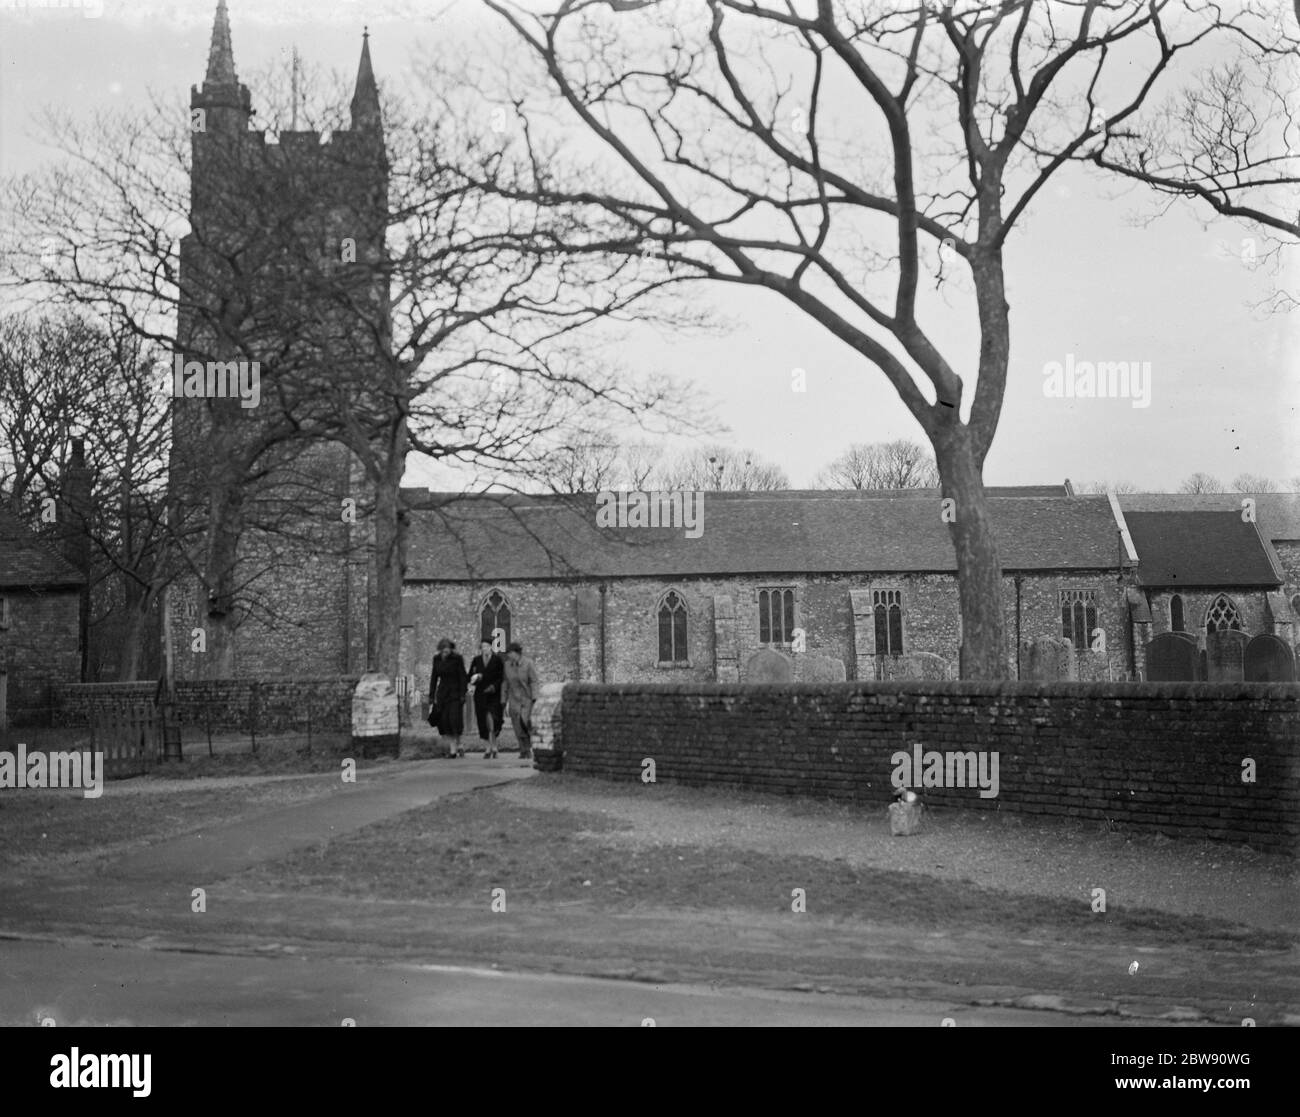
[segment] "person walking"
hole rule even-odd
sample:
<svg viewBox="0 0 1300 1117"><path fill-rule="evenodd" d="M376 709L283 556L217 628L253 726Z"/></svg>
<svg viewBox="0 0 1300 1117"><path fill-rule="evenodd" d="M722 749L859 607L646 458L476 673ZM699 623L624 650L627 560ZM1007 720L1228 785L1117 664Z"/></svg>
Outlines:
<svg viewBox="0 0 1300 1117"><path fill-rule="evenodd" d="M456 652L454 641L443 638L438 643L432 666L429 690L430 696L429 722L448 743L451 757L464 757L460 739L464 731L464 706L468 688L467 676L463 658Z"/></svg>
<svg viewBox="0 0 1300 1117"><path fill-rule="evenodd" d="M539 688L538 679L532 661L523 655L522 644L513 641L509 646L504 665L504 696L506 705L519 745L519 758L524 759L531 757L531 716L536 693Z"/></svg>
<svg viewBox="0 0 1300 1117"><path fill-rule="evenodd" d="M485 744L485 758L492 759L498 755L497 745L503 722L502 691L504 676L504 664L501 657L494 651L490 640L482 640L479 653L472 661L469 670L469 682L473 690L473 702L479 737Z"/></svg>

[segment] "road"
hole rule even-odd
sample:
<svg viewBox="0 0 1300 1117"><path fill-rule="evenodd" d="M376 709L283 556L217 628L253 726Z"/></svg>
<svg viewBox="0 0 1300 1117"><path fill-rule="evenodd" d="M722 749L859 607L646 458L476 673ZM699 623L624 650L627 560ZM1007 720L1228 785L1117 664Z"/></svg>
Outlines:
<svg viewBox="0 0 1300 1117"><path fill-rule="evenodd" d="M348 1017L360 1025L534 1026L637 1025L649 1017L660 1026L829 1025L938 1026L949 1017L959 1026L1070 1026L1201 1019L1152 996L1149 1005L1121 1004L1113 997L1049 997L1052 956L1028 986L1019 972L1000 978L1006 955L1050 951L1051 944L998 944L969 981L971 942L889 937L888 929L871 927L867 942L848 941L845 928L809 923L800 942L810 972L855 979L818 994L796 966L783 976L789 945L769 920L736 914L641 911L625 916L517 911L507 928L483 907L298 895L266 895L232 886L227 878L250 865L337 837L451 793L532 775L527 763L419 761L396 771L365 771L356 785L292 806L262 812L120 857L89 878L77 872L36 885L30 880L0 881L0 1025L32 1024L47 1016L62 1024L335 1026ZM765 982L726 972L745 950L763 959ZM574 936L601 945L600 957L572 953ZM208 891L202 915L191 906L192 887ZM675 947L688 939L694 948L682 959ZM1178 957L1161 959L1176 977ZM934 971L939 977L923 983L917 974ZM960 1006L942 998L966 994Z"/></svg>
<svg viewBox="0 0 1300 1117"><path fill-rule="evenodd" d="M360 963L287 955L273 958L151 950L80 943L0 940L0 1026L35 1025L48 1016L59 1026L339 1026L349 1018L358 1026L641 1026L649 1018L658 1026L863 1026L936 1027L950 1017L958 1027L1116 1025L1116 1019L1003 1008L974 1008L944 1003L633 982L542 974L521 974L459 967Z"/></svg>

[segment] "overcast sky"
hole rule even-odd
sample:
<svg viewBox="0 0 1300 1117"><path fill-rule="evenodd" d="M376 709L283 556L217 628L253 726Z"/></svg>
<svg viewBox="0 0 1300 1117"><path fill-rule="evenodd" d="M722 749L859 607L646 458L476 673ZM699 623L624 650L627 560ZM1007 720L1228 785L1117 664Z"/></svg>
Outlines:
<svg viewBox="0 0 1300 1117"><path fill-rule="evenodd" d="M1009 299L1012 310L1012 362L1002 419L984 476L993 485L1127 478L1143 488L1168 488L1198 469L1228 480L1244 471L1283 481L1300 475L1300 315L1267 315L1255 309L1279 277L1242 261L1241 243L1253 231L1182 205L1143 227L1158 207L1149 195L1074 170L1056 178L1008 244ZM733 445L749 447L785 468L797 488L848 443L924 437L879 372L777 297L728 287L712 294L716 307L736 328L719 337L672 339L648 329L636 333L627 362L642 369L662 368L696 383L715 401ZM81 12L18 0L0 0L0 174L33 169L50 156L34 140L31 113L45 103L85 111L99 103L144 101L148 91L183 93L203 78L215 0L91 0ZM229 0L236 65L244 81L295 45L309 63L354 74L364 25L369 23L374 69L389 94L398 93L414 59L471 41L496 26L475 0L346 0ZM1150 406L1137 408L1127 399L1059 400L1044 395L1045 366L1065 360L1150 362ZM926 327L960 372L970 367L978 348L973 324L957 312ZM410 482L445 484L445 476L413 467ZM791 391L791 371L806 370L807 392ZM1295 266L1283 280L1300 289Z"/></svg>

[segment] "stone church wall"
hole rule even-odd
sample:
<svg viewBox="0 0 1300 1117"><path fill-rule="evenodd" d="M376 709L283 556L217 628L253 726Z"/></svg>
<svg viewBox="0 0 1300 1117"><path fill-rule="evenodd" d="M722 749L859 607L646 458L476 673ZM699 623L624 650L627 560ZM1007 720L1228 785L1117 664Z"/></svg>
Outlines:
<svg viewBox="0 0 1300 1117"><path fill-rule="evenodd" d="M842 661L848 678L875 678L875 633L870 611L872 589L898 589L902 599L904 651L939 656L950 679L959 672L960 613L956 578L945 574L909 574L892 576L806 575L676 579L624 578L604 581L591 580L519 581L467 584L411 584L404 595L401 672L415 675L423 689L437 640L449 635L468 658L478 650L480 604L492 590L499 590L511 604L511 637L523 643L545 682L586 681L687 683L717 681L720 663L736 663L742 668L764 645L759 642L759 592L767 587L795 589L795 626L804 632L804 654ZM1024 575L1020 585L1020 638L1025 640L1062 635L1061 590L1092 590L1096 595L1098 626L1106 630L1107 652L1077 652L1079 680L1127 678L1127 608L1114 571L1092 574ZM669 589L681 595L688 612L688 664L659 665L657 604ZM1016 582L1010 575L1004 579L1004 603L1010 671L1016 674ZM582 653L584 634L599 635L603 615L603 639ZM730 600L734 625L718 614L722 601ZM854 592L863 610L854 623Z"/></svg>

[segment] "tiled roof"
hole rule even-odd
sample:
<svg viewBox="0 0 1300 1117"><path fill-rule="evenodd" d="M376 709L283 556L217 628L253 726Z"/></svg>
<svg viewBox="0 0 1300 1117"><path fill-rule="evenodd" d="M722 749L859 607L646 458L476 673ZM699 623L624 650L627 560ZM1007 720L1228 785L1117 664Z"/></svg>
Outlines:
<svg viewBox="0 0 1300 1117"><path fill-rule="evenodd" d="M717 576L751 574L906 572L955 572L956 565L948 526L942 522L938 495L894 497L854 491L712 492L703 493L703 531L698 538L687 538L682 528L630 528L596 527L597 495L560 496L425 494L417 502L414 489L403 492L411 506L407 577L411 581L468 580L472 581L590 576ZM993 489L988 506L1004 570L1116 568L1120 553L1117 528L1106 496L1066 497L1001 496Z"/></svg>
<svg viewBox="0 0 1300 1117"><path fill-rule="evenodd" d="M0 586L7 587L31 586L79 586L85 581L83 575L52 548L38 538L21 519L0 507Z"/></svg>
<svg viewBox="0 0 1300 1117"><path fill-rule="evenodd" d="M1126 511L1125 518L1139 558L1138 574L1141 585L1166 587L1277 586L1282 580L1255 522L1244 522L1238 511L1208 511L1160 512Z"/></svg>
<svg viewBox="0 0 1300 1117"><path fill-rule="evenodd" d="M1193 494L1133 493L1119 496L1119 502L1126 515L1130 511L1141 512L1233 511L1240 515L1243 499L1250 495L1256 502L1256 515L1262 536L1269 540L1300 540L1300 493L1222 494Z"/></svg>

